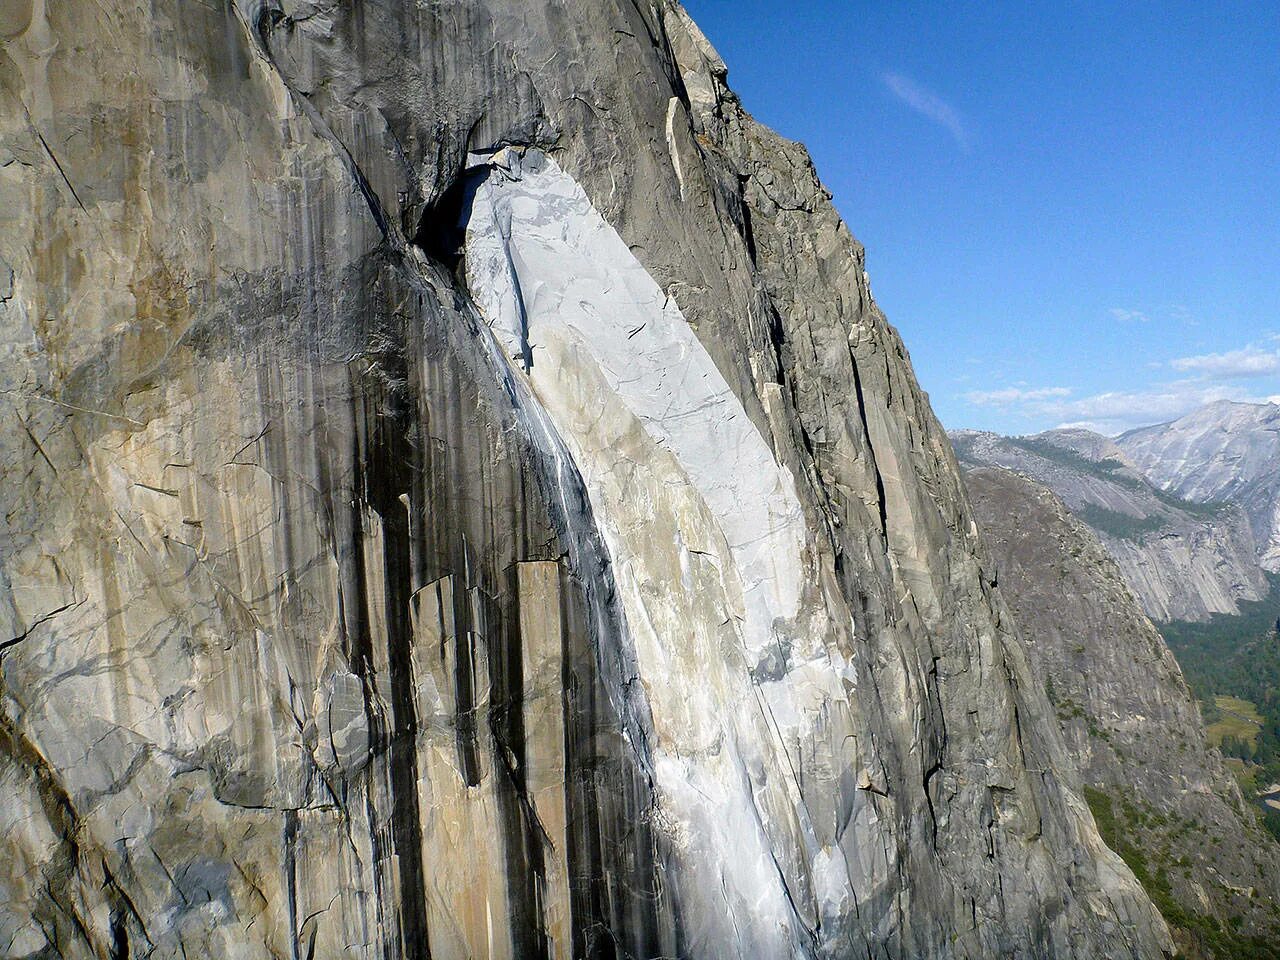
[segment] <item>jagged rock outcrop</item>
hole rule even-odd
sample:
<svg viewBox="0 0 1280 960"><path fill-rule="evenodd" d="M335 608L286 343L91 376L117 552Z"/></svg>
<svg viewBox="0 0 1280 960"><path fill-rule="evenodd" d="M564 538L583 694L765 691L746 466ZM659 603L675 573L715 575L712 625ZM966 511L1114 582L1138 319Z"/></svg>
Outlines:
<svg viewBox="0 0 1280 960"><path fill-rule="evenodd" d="M1129 870L1100 840L1048 708L993 592L950 448L870 292L860 249L834 211L803 150L754 123L725 85L726 68L676 3L317 1L15 3L0 6L0 253L13 277L0 304L4 524L0 531L0 948L7 957L1157 957L1171 949L1167 929Z"/></svg>
<svg viewBox="0 0 1280 960"><path fill-rule="evenodd" d="M1089 529L1049 489L1004 469L978 468L965 472L973 508L998 564L1000 589L1026 642L1032 664L1042 674L1069 749L1079 761L1092 804L1111 823L1112 841L1136 867L1176 930L1180 948L1190 957L1235 957L1280 954L1280 846L1259 825L1217 750L1208 747L1198 708L1169 649L1150 620L1143 614L1119 569Z"/></svg>
<svg viewBox="0 0 1280 960"><path fill-rule="evenodd" d="M1168 424L1136 429L1116 438L1116 443L1155 485L1180 497L1197 502L1226 501L1239 505L1248 517L1253 531L1259 563L1269 571L1280 572L1280 403L1255 404L1218 401Z"/></svg>
<svg viewBox="0 0 1280 960"><path fill-rule="evenodd" d="M1061 497L1073 514L1092 528L1140 600L1147 615L1156 620L1204 620L1215 613L1239 613L1238 602L1262 599L1270 588L1258 564L1249 520L1238 506L1224 503L1198 504L1153 486L1113 440L1083 429L1057 429L1029 437L1004 437L986 432L954 431L951 435L962 464L1012 469L1042 483Z"/></svg>

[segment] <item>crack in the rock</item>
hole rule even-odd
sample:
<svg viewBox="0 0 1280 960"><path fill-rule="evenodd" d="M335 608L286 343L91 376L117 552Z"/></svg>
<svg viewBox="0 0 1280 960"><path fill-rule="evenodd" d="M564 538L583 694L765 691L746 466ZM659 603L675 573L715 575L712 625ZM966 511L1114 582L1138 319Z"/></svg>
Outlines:
<svg viewBox="0 0 1280 960"><path fill-rule="evenodd" d="M68 610L79 606L86 602L87 597L79 600L74 600L48 612L37 619L20 634L0 643L0 656L5 651L26 640L37 628L51 620L58 615Z"/></svg>

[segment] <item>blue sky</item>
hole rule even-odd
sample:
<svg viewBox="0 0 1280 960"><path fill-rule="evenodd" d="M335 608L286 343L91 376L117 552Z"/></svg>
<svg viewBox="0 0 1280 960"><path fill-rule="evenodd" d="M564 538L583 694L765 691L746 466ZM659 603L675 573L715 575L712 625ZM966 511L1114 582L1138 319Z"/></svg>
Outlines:
<svg viewBox="0 0 1280 960"><path fill-rule="evenodd" d="M839 210L866 249L875 298L905 338L919 378L944 425L1023 433L1079 422L1109 432L1172 418L1210 400L1280 398L1280 9L1272 3L840 3L821 0L685 0L688 9L728 64L730 83L756 118L808 146Z"/></svg>

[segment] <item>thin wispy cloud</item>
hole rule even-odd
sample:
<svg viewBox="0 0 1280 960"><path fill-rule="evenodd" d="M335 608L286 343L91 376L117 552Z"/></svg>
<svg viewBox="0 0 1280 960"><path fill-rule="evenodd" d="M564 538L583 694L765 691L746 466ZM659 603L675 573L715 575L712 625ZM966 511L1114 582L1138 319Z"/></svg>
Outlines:
<svg viewBox="0 0 1280 960"><path fill-rule="evenodd" d="M1139 426L1174 420L1207 404L1223 400L1248 403L1280 403L1280 396L1258 396L1239 383L1215 381L1201 377L1160 384L1144 390L1110 391L1078 397L1072 396L1073 390L1063 387L1035 388L1024 386L965 393L962 398L973 406L997 409L1003 413L1033 420L1056 422L1059 427L1081 427L1105 434L1114 435Z"/></svg>
<svg viewBox="0 0 1280 960"><path fill-rule="evenodd" d="M1280 351L1260 348L1254 344L1231 351L1178 358L1171 361L1170 366L1178 371L1198 374L1213 379L1246 379L1273 375L1280 372Z"/></svg>
<svg viewBox="0 0 1280 960"><path fill-rule="evenodd" d="M1068 401L1044 403L1036 412L1040 415L1068 423L1091 422L1099 433L1118 433L1134 427L1173 420L1207 404L1223 400L1247 402L1251 400L1246 391L1233 385L1215 384L1187 380L1160 385L1148 390L1124 391L1109 391Z"/></svg>
<svg viewBox="0 0 1280 960"><path fill-rule="evenodd" d="M1174 420L1210 403L1225 401L1248 403L1280 403L1280 394L1274 393L1280 371L1280 335L1267 333L1258 341L1234 350L1181 357L1157 364L1164 369L1178 371L1182 378L1137 389L1107 391L1081 396L1065 386L1037 387L1021 382L1007 388L971 391L960 395L969 405L997 410L1003 415L1011 415L1032 421L1055 422L1062 426L1081 426L1106 434L1116 434L1140 426ZM1110 311L1116 319L1128 323L1139 312L1120 308Z"/></svg>
<svg viewBox="0 0 1280 960"><path fill-rule="evenodd" d="M1150 320L1149 316L1141 311L1118 307L1114 307L1109 310L1110 315L1119 322L1124 323L1148 323Z"/></svg>
<svg viewBox="0 0 1280 960"><path fill-rule="evenodd" d="M1167 309L1169 318L1174 321L1192 327L1200 327L1200 322L1186 306L1182 304L1172 304Z"/></svg>
<svg viewBox="0 0 1280 960"><path fill-rule="evenodd" d="M1055 387L1027 389L1016 387L985 391L972 391L963 395L964 399L971 404L978 406L1010 407L1010 406L1069 396L1071 392L1069 388Z"/></svg>
<svg viewBox="0 0 1280 960"><path fill-rule="evenodd" d="M1149 304L1138 307L1121 305L1112 306L1105 311L1110 318L1120 324L1149 324L1154 323L1163 327L1173 324L1184 326L1198 327L1201 323L1185 304L1178 303Z"/></svg>
<svg viewBox="0 0 1280 960"><path fill-rule="evenodd" d="M951 135L960 149L966 153L970 150L969 135L961 114L941 97L921 84L902 74L890 72L884 75L882 79L887 89L905 105L947 130Z"/></svg>

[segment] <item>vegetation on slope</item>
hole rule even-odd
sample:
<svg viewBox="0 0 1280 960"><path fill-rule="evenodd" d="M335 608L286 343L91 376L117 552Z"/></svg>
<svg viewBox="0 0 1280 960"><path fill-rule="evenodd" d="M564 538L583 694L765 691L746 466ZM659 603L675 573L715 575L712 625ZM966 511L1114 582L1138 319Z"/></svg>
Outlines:
<svg viewBox="0 0 1280 960"><path fill-rule="evenodd" d="M1116 459L1093 460L1074 451L1042 438L1032 436L1009 438L1009 442L1046 460L1057 463L1079 473L1096 477L1132 490L1154 496L1158 500L1168 506L1193 516L1208 518L1219 516L1233 508L1229 504L1216 502L1196 502L1185 500L1127 472L1126 464Z"/></svg>
<svg viewBox="0 0 1280 960"><path fill-rule="evenodd" d="M1110 792L1085 786L1086 798L1103 839L1112 850L1124 860L1170 925L1178 928L1201 949L1218 960L1280 960L1280 946L1272 940L1246 934L1239 929L1243 918L1237 915L1223 923L1211 915L1190 912L1174 897L1169 874L1175 870L1190 871L1186 856L1173 860L1170 841L1182 839L1199 827L1192 821L1181 821L1160 813L1148 804L1126 795L1113 796Z"/></svg>
<svg viewBox="0 0 1280 960"><path fill-rule="evenodd" d="M1123 540L1138 540L1145 534L1160 530L1165 525L1165 518L1159 515L1144 517L1136 517L1088 503L1075 510L1077 517L1095 530Z"/></svg>
<svg viewBox="0 0 1280 960"><path fill-rule="evenodd" d="M1204 623L1171 622L1159 627L1177 659L1188 683L1200 704L1211 738L1217 737L1225 755L1245 762L1249 780L1262 784L1280 783L1280 637L1276 636L1280 618L1280 576L1269 574L1272 590L1265 600L1240 603L1240 616L1216 615ZM1280 816L1268 817L1268 827L1280 838Z"/></svg>
<svg viewBox="0 0 1280 960"><path fill-rule="evenodd" d="M1247 751L1250 755L1256 750L1258 735L1265 722L1253 702L1235 697L1218 695L1213 698L1220 718L1208 726L1206 730L1210 742L1214 745L1220 747L1225 755L1244 759Z"/></svg>

